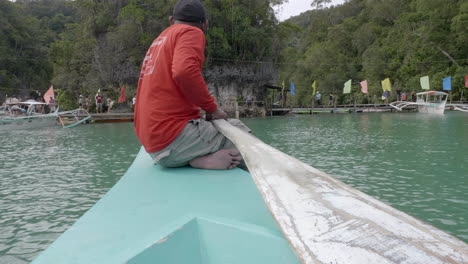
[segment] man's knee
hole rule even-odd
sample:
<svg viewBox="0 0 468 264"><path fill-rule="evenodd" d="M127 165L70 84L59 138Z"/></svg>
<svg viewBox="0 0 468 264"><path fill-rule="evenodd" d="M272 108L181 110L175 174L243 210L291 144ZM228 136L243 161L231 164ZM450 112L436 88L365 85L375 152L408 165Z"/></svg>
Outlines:
<svg viewBox="0 0 468 264"><path fill-rule="evenodd" d="M190 161L182 161L172 160L168 158L164 158L160 160L159 159L158 165L168 168L173 168L188 166Z"/></svg>

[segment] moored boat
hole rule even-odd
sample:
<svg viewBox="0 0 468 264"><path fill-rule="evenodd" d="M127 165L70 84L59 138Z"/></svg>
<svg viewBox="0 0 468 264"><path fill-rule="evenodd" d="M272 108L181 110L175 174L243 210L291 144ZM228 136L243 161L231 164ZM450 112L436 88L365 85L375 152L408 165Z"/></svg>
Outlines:
<svg viewBox="0 0 468 264"><path fill-rule="evenodd" d="M416 94L417 97L416 102L398 101L390 103L390 106L399 111L401 111L406 107L416 105L419 113L436 114L444 114L445 108L447 102L448 94L443 92L435 91L429 91L427 92L421 92Z"/></svg>
<svg viewBox="0 0 468 264"><path fill-rule="evenodd" d="M24 102L17 102L9 103L2 107L0 107L0 131L7 131L23 129L31 129L48 127L52 127L56 126L58 121L61 123L64 128L72 127L90 120L91 116L85 109L78 109L62 112L58 112L58 108L54 109L48 113L47 113L50 109L48 104L31 100ZM72 118L67 118L67 116L72 116Z"/></svg>
<svg viewBox="0 0 468 264"><path fill-rule="evenodd" d="M0 131L6 131L22 129L30 129L48 127L54 126L56 124L56 120L58 116L58 112L56 111L48 113L45 113L45 111L47 104L39 102L33 101L28 101L24 102L20 102L10 103L1 109L0 122Z"/></svg>

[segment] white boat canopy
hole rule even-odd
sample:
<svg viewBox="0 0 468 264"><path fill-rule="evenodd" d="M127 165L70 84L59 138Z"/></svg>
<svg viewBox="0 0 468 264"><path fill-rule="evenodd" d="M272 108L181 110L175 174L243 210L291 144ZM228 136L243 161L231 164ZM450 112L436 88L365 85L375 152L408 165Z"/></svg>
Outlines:
<svg viewBox="0 0 468 264"><path fill-rule="evenodd" d="M442 114L444 113L448 95L447 93L438 91L429 91L427 92L421 92L416 94L417 98L416 102L398 101L390 103L390 106L399 111L403 111L403 109L409 106L417 106L418 112L422 113L437 114Z"/></svg>

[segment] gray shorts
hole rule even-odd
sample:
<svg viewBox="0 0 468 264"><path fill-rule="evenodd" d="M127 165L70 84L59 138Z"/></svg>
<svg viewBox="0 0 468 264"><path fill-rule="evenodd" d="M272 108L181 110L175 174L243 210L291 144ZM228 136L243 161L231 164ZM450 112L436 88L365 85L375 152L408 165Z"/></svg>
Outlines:
<svg viewBox="0 0 468 264"><path fill-rule="evenodd" d="M230 141L216 129L212 123L203 119L198 119L189 121L177 138L168 146L162 150L150 154L156 164L166 167L180 167L189 165L189 162L195 158L213 153L221 149L230 149L235 148L234 144ZM235 126L247 132L251 130L239 120L235 119L231 119L227 121Z"/></svg>

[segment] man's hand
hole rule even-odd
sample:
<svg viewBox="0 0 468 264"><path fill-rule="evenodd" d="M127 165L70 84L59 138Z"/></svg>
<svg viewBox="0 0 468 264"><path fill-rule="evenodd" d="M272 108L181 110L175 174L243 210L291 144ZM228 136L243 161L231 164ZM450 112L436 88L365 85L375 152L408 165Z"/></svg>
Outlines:
<svg viewBox="0 0 468 264"><path fill-rule="evenodd" d="M208 121L214 120L217 119L227 119L228 117L228 115L223 111L218 108L215 112L210 113L206 113L206 115L205 119Z"/></svg>

